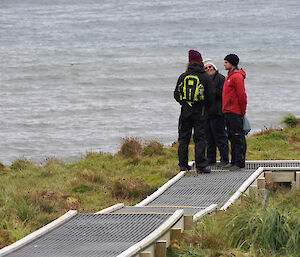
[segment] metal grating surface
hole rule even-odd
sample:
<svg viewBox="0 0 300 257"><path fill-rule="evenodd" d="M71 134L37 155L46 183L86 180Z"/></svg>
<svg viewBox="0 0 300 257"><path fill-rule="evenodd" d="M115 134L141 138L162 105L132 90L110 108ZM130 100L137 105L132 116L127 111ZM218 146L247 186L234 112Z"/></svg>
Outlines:
<svg viewBox="0 0 300 257"><path fill-rule="evenodd" d="M298 160L289 160L279 161L273 160L275 161L246 161L245 166L245 170L256 170L260 167L300 167L300 161ZM211 165L210 168L214 170L223 170L222 168L215 165Z"/></svg>
<svg viewBox="0 0 300 257"><path fill-rule="evenodd" d="M161 205L166 206L200 206L205 208L213 204L218 204L219 206L225 203L230 197L242 184L246 180L252 175L253 171L239 171L235 172L221 171L213 171L209 174L201 174L197 176L185 176L183 177L169 188L165 192L145 206L157 206Z"/></svg>
<svg viewBox="0 0 300 257"><path fill-rule="evenodd" d="M273 161L262 161L260 162L246 162L246 168L249 169L255 169L255 170L259 168L260 167L300 167L300 161L283 161L279 162Z"/></svg>
<svg viewBox="0 0 300 257"><path fill-rule="evenodd" d="M95 256L108 257L118 255L140 241L152 232L171 216L171 214L134 214L130 215L124 214L78 214L61 226L6 256L15 257L78 257L87 256L91 257Z"/></svg>
<svg viewBox="0 0 300 257"><path fill-rule="evenodd" d="M184 215L187 216L193 216L193 215L206 208L198 207L191 207L193 208L186 206L179 206L173 207L161 206L149 207L151 206L141 207L130 206L126 206L122 208L114 211L111 213L152 213L169 213L173 214L176 210L181 209L185 210L184 211Z"/></svg>

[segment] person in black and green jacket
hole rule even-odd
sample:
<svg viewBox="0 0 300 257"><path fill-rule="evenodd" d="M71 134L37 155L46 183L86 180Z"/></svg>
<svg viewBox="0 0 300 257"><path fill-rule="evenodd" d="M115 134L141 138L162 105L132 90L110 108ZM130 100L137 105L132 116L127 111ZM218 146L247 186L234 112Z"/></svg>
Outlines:
<svg viewBox="0 0 300 257"><path fill-rule="evenodd" d="M211 85L212 81L208 74L207 75L204 69L201 54L195 50L189 50L189 61L187 65L187 70L179 76L174 93L174 98L181 106L181 111L179 119L178 132L179 135L178 140L179 141L178 154L180 170L183 171L190 170L188 163L188 152L192 131L194 132L193 137L195 145L195 164L198 173L210 173L210 170L207 168L208 164L205 156L206 146L205 130L207 115L207 111L212 101Z"/></svg>

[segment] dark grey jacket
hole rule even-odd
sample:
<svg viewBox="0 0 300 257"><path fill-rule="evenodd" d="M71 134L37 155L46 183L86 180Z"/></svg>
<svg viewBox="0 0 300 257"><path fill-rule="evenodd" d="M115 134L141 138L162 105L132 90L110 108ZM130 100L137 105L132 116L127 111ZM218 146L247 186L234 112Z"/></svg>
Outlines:
<svg viewBox="0 0 300 257"><path fill-rule="evenodd" d="M208 110L208 116L209 118L213 118L223 116L222 107L222 98L223 88L225 80L225 77L217 71L216 72L212 78L212 86L211 90L213 95L213 101Z"/></svg>

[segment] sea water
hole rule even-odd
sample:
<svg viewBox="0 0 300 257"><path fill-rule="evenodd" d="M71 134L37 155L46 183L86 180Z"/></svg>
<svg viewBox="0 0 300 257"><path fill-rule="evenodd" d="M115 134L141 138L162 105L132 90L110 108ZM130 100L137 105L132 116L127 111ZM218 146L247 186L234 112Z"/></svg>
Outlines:
<svg viewBox="0 0 300 257"><path fill-rule="evenodd" d="M300 9L298 0L268 0L264 1L228 0L203 1L189 0L130 0L126 1L116 0L14 0L0 0L0 80L1 90L0 113L1 122L0 133L0 162L9 163L19 158L25 158L39 163L47 158L54 157L69 161L82 157L89 151L116 153L125 137L138 137L144 141L157 140L168 146L177 140L177 128L180 106L173 98L173 92L179 75L184 72L188 57L188 49L195 49L201 52L203 58L212 58L222 74L226 75L222 60L228 53L236 53L240 58L240 66L248 73L245 81L248 100L247 114L252 126L252 131L258 131L267 127L276 127L288 112L300 117L300 72Z"/></svg>

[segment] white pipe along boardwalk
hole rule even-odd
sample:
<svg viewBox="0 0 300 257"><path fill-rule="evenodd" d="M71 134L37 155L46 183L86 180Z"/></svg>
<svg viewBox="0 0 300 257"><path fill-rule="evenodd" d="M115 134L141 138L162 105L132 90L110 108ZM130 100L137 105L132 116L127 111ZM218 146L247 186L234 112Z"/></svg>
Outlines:
<svg viewBox="0 0 300 257"><path fill-rule="evenodd" d="M247 161L245 169L232 172L211 165L212 170L211 174L200 174L196 176L189 172L180 172L164 185L151 195L135 206L125 206L122 202L93 214L80 214L75 211L70 211L56 220L7 247L0 249L0 256L15 257L64 257L68 256L77 257L95 256L108 257L142 256L159 257L166 256L166 248L185 230L192 230L193 222L205 215L217 209L225 210L243 193L249 193L255 186L260 190L265 180L280 181L273 176L276 172L284 183L289 181L294 188L300 189L300 160L280 160L276 161Z"/></svg>

